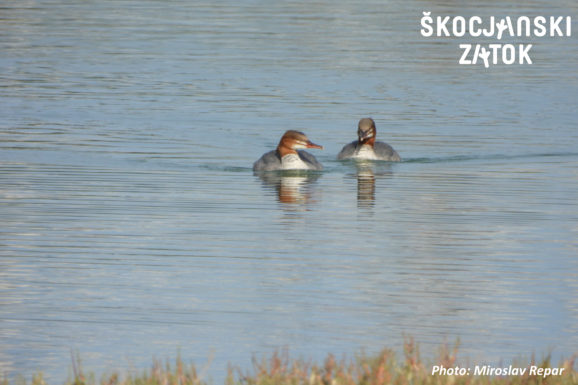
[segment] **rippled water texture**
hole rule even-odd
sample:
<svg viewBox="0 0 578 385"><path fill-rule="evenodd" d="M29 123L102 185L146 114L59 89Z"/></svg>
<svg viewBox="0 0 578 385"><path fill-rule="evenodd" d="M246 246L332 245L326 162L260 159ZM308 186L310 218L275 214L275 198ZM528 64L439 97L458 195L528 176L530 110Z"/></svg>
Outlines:
<svg viewBox="0 0 578 385"><path fill-rule="evenodd" d="M471 7L458 2L394 1L295 2L83 1L21 1L0 3L0 371L10 377L42 371L57 383L67 377L71 352L78 352L88 370L104 371L146 367L153 357L164 359L178 354L201 365L212 360L208 374L219 382L228 362L248 368L251 358L285 347L296 356L317 360L329 353L375 352L386 345L400 350L404 334L415 337L427 358L444 342L460 338L462 356L477 364L494 364L534 353L569 357L578 347L578 148L577 117L578 9L576 1L532 2L491 2ZM425 38L419 34L422 10L437 15L573 16L573 37L521 39L532 44L533 65L460 66L458 44L467 38ZM312 150L326 169L313 175L254 175L250 166L261 154L274 148L286 129L302 130L325 150ZM334 160L340 148L355 138L358 119L371 115L377 123L378 138L392 145L405 161L394 164L358 164Z"/></svg>

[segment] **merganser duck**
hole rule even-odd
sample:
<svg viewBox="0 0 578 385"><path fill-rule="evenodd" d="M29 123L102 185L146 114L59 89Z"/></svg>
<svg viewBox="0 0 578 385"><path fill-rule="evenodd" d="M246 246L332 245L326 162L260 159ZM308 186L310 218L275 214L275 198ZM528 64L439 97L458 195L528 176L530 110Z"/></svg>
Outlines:
<svg viewBox="0 0 578 385"><path fill-rule="evenodd" d="M288 130L282 137L276 149L266 153L258 160L253 164L253 171L297 170L323 170L322 166L312 154L302 150L296 151L299 149L310 148L323 149L323 147L311 142L304 133L298 131Z"/></svg>
<svg viewBox="0 0 578 385"><path fill-rule="evenodd" d="M376 141L376 131L375 122L370 118L364 118L359 121L358 128L358 140L345 145L338 155L338 160L348 159L371 160L397 161L401 161L399 154L389 145L386 143Z"/></svg>

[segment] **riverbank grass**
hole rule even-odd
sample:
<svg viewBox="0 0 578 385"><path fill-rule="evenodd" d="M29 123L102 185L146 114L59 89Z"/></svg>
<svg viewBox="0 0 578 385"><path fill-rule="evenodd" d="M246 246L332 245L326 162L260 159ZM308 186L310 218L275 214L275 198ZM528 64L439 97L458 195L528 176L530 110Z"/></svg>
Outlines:
<svg viewBox="0 0 578 385"><path fill-rule="evenodd" d="M399 360L391 349L385 349L375 355L360 355L352 359L344 358L339 359L330 354L323 363L318 364L300 359L292 359L287 352L278 352L267 358L253 360L252 368L244 370L230 366L224 385L477 385L578 385L578 373L575 369L574 359L566 360L558 365L551 365L549 357L538 362L533 359L529 362L495 367L485 365L457 366L457 346L452 349L445 347L440 350L439 357L432 363L423 363L417 345L410 341L405 344L403 357ZM104 375L97 379L94 374L85 374L79 359L73 359L72 376L64 385L216 385L205 377L206 370L199 371L194 364L185 364L180 357L173 362L155 362L150 369L143 371L139 374L129 373L115 373ZM39 373L31 378L30 385L56 385L47 383ZM3 379L0 385L28 385L26 380L20 379L13 382ZM493 367L492 374L479 374L489 372Z"/></svg>

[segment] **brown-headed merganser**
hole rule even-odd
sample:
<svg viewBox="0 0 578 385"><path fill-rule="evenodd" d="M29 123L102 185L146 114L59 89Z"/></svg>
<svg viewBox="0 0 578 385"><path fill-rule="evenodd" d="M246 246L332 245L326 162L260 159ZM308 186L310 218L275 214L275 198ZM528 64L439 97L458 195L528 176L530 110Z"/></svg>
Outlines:
<svg viewBox="0 0 578 385"><path fill-rule="evenodd" d="M297 170L323 170L322 166L313 155L300 149L311 148L323 149L322 146L312 143L303 132L288 130L282 137L278 145L277 149L266 153L258 160L253 164L253 171Z"/></svg>
<svg viewBox="0 0 578 385"><path fill-rule="evenodd" d="M358 140L345 145L338 155L338 160L350 159L369 160L401 161L399 154L389 145L386 143L376 141L376 131L375 122L370 118L364 118L359 121L358 128Z"/></svg>

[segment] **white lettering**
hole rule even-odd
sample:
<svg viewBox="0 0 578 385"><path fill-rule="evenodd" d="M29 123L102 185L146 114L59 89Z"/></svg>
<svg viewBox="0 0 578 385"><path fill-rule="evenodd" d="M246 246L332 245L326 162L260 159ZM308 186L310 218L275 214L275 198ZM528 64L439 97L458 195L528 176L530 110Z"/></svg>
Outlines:
<svg viewBox="0 0 578 385"><path fill-rule="evenodd" d="M516 58L515 52L515 48L512 44L507 44L502 47L502 60L504 64L509 65L510 65L514 63Z"/></svg>
<svg viewBox="0 0 578 385"><path fill-rule="evenodd" d="M537 376L541 376L544 378L551 375L557 376L562 375L562 374L565 369L566 368L542 368L535 366L531 366L530 369L529 374L532 375Z"/></svg>
<svg viewBox="0 0 578 385"><path fill-rule="evenodd" d="M533 64L533 63L528 53L532 47L532 44L531 44L524 46L523 44L519 46L519 64L524 64L524 60L525 61L529 64Z"/></svg>
<svg viewBox="0 0 578 385"><path fill-rule="evenodd" d="M547 31L545 25L546 21L545 17L541 16L537 16L539 17L534 18L534 24L535 28L534 31L534 35L538 37L541 37L545 36Z"/></svg>
<svg viewBox="0 0 578 385"><path fill-rule="evenodd" d="M551 37L558 36L564 36L559 26L560 23L563 19L563 17L559 17L555 19L554 17L550 17L550 35Z"/></svg>
<svg viewBox="0 0 578 385"><path fill-rule="evenodd" d="M454 36L461 37L465 35L466 31L466 22L463 16L458 16L453 19L452 27L452 31L454 35Z"/></svg>
<svg viewBox="0 0 578 385"><path fill-rule="evenodd" d="M472 16L468 18L461 16L440 16L432 17L432 11L422 11L420 34L425 37L430 37L435 35L439 37L462 37L468 35L474 37L492 37L498 41L505 37L543 37L547 36L554 37L572 37L572 21L571 16L551 16L547 18L543 16L530 17L526 16L513 17L508 16L501 18L497 23L494 16L489 17L489 23L480 16ZM461 65L476 65L481 61L486 69L491 65L501 64L510 65L515 63L522 64L533 64L530 54L533 44L520 44L512 42L507 44L459 44L459 48L463 50L458 62ZM488 367L488 370L496 371L497 369Z"/></svg>
<svg viewBox="0 0 578 385"><path fill-rule="evenodd" d="M421 25L422 27L421 32L422 36L427 37L428 37L432 36L433 32L433 28L430 24L434 21L433 20L430 15L431 15L431 12L423 12L423 16L421 20Z"/></svg>
<svg viewBox="0 0 578 385"><path fill-rule="evenodd" d="M481 48L481 52L477 54L480 58L481 57L484 63L485 68L488 68L489 66L489 61L490 51L485 49L486 48ZM480 51L478 48L478 52Z"/></svg>
<svg viewBox="0 0 578 385"><path fill-rule="evenodd" d="M471 44L461 44L460 43L459 48L464 49L464 52L461 57L459 61L459 64L472 64L471 60L467 60L466 58L469 53L471 49Z"/></svg>
<svg viewBox="0 0 578 385"><path fill-rule="evenodd" d="M526 30L525 31L525 36L528 37L531 35L530 21L529 17L525 16L522 16L517 19L517 36L519 37L523 36L522 33L522 29Z"/></svg>
<svg viewBox="0 0 578 385"><path fill-rule="evenodd" d="M496 17L492 16L490 18L490 25L491 29L490 30L484 29L483 32L484 36L489 37L493 36L495 31L494 27L495 25L495 18Z"/></svg>
<svg viewBox="0 0 578 385"><path fill-rule="evenodd" d="M458 366L451 368L446 368L442 365L438 366L436 365L432 367L432 375L436 374L441 375L448 376L452 376L457 375L464 376L468 373L468 369L464 367L461 368Z"/></svg>
<svg viewBox="0 0 578 385"><path fill-rule="evenodd" d="M439 15L437 18L437 36L440 37L442 36L442 31L444 34L443 36L449 37L450 35L449 31L446 26L446 25L450 18L449 15L442 19Z"/></svg>
<svg viewBox="0 0 578 385"><path fill-rule="evenodd" d="M481 17L477 16L474 16L469 19L469 31L471 36L475 37L479 37L482 33L481 29L474 26L474 23L479 25L483 23Z"/></svg>

